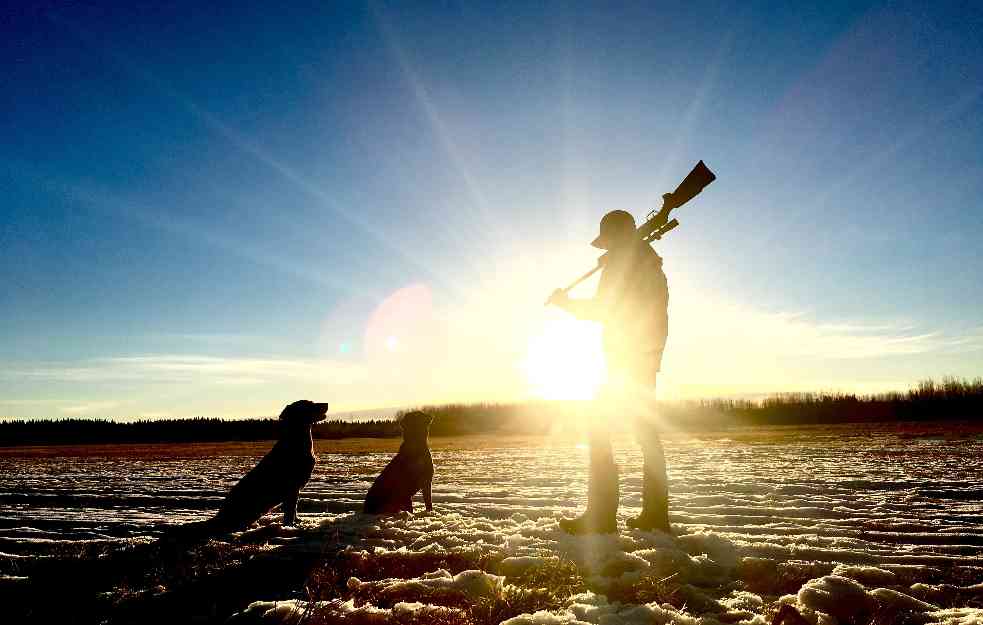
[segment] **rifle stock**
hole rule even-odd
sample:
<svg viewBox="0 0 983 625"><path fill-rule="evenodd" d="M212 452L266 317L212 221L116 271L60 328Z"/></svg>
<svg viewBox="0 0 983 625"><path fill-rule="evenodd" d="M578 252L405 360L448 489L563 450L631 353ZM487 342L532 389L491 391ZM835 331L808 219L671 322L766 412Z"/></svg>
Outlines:
<svg viewBox="0 0 983 625"><path fill-rule="evenodd" d="M657 236L652 236L667 225L670 211L683 205L700 193L704 188L717 178L701 159L686 177L673 192L663 195L663 205L657 213L653 211L649 213L645 222L638 229L639 237L648 242L659 237L672 228L664 230Z"/></svg>

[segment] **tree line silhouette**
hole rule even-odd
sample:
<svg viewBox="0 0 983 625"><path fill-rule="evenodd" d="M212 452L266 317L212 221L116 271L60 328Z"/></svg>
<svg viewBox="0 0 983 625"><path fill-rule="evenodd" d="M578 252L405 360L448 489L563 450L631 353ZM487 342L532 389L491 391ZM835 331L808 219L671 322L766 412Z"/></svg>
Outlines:
<svg viewBox="0 0 983 625"><path fill-rule="evenodd" d="M983 423L983 378L967 379L946 376L937 382L932 379L923 380L910 390L902 392L889 392L863 395L833 392L778 394L758 400L736 399L716 399L663 405L660 409L660 417L683 429L688 425L697 429L715 426L738 425L792 425L915 421L963 420Z"/></svg>
<svg viewBox="0 0 983 625"><path fill-rule="evenodd" d="M830 392L778 394L761 399L720 399L660 403L659 417L676 429L697 430L738 425L791 425L904 421L965 420L983 422L983 378L965 379L946 377L940 381L924 380L908 391L863 395ZM80 418L15 420L0 422L0 446L118 443L168 443L272 440L278 437L278 420L270 418L225 419L199 418L125 421ZM583 421L574 417L590 414L590 402L526 402L507 403L446 404L419 408L436 417L430 431L433 436L480 434L506 434L539 435L558 430L576 429ZM314 427L315 439L368 438L388 438L401 436L397 420L378 419L365 421L326 421Z"/></svg>

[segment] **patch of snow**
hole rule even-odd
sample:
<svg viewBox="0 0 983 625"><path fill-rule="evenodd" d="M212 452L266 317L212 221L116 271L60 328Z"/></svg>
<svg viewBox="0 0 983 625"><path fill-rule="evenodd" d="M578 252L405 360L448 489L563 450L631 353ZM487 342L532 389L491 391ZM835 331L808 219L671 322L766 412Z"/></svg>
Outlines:
<svg viewBox="0 0 983 625"><path fill-rule="evenodd" d="M549 559L539 556L514 556L505 558L499 564L499 571L507 577L520 575L532 568L543 566Z"/></svg>
<svg viewBox="0 0 983 625"><path fill-rule="evenodd" d="M413 579L393 578L363 582L354 576L347 581L349 589L359 592L369 591L382 598L410 596L431 591L448 591L462 593L471 599L497 597L502 593L504 577L477 570L467 570L454 575L443 569L438 570Z"/></svg>
<svg viewBox="0 0 983 625"><path fill-rule="evenodd" d="M274 625L295 624L303 622L314 622L324 625L380 625L397 624L405 621L406 616L412 615L422 619L443 615L454 610L448 608L418 603L398 603L390 609L377 608L369 604L357 606L351 601L309 602L297 600L288 600L275 602L258 601L251 604L243 611L232 616L228 621L229 625Z"/></svg>
<svg viewBox="0 0 983 625"><path fill-rule="evenodd" d="M887 585L893 585L898 583L897 575L893 572L875 567L838 564L832 571L832 575L844 577L857 581L866 586Z"/></svg>

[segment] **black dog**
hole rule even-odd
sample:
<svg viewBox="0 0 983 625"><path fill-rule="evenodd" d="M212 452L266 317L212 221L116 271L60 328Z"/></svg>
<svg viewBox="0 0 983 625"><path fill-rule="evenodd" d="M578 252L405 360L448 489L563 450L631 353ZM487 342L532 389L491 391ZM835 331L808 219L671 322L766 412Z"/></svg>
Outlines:
<svg viewBox="0 0 983 625"><path fill-rule="evenodd" d="M235 531L249 526L277 505L281 505L284 525L293 525L296 519L296 506L299 492L310 478L316 461L313 451L312 425L325 419L328 404L301 400L288 405L279 416L281 431L280 438L268 454L232 488L211 523L216 532Z"/></svg>
<svg viewBox="0 0 983 625"><path fill-rule="evenodd" d="M404 415L400 423L403 433L403 441L397 454L376 479L367 494L364 506L364 512L372 514L385 514L403 511L412 512L412 497L418 492L422 490L425 505L428 511L432 510L432 481L434 473L434 467L428 443L429 428L432 422L432 416L418 411Z"/></svg>

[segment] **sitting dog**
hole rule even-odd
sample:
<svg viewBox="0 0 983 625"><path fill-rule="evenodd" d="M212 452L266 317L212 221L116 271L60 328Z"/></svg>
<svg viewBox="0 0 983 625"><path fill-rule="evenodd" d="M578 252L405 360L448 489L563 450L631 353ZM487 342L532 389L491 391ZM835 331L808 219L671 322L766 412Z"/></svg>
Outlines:
<svg viewBox="0 0 983 625"><path fill-rule="evenodd" d="M214 518L207 522L215 533L241 530L247 527L279 504L282 508L284 525L295 524L298 494L310 478L316 461L313 451L312 425L325 419L329 404L301 400L288 405L279 416L281 431L280 438L267 455L232 488Z"/></svg>
<svg viewBox="0 0 983 625"><path fill-rule="evenodd" d="M426 510L432 511L432 483L434 468L428 441L429 428L433 417L417 410L403 416L400 423L403 434L403 441L396 456L388 464L374 482L367 494L364 505L364 512L372 514L387 514L403 511L412 512L412 497L418 492L422 490Z"/></svg>

